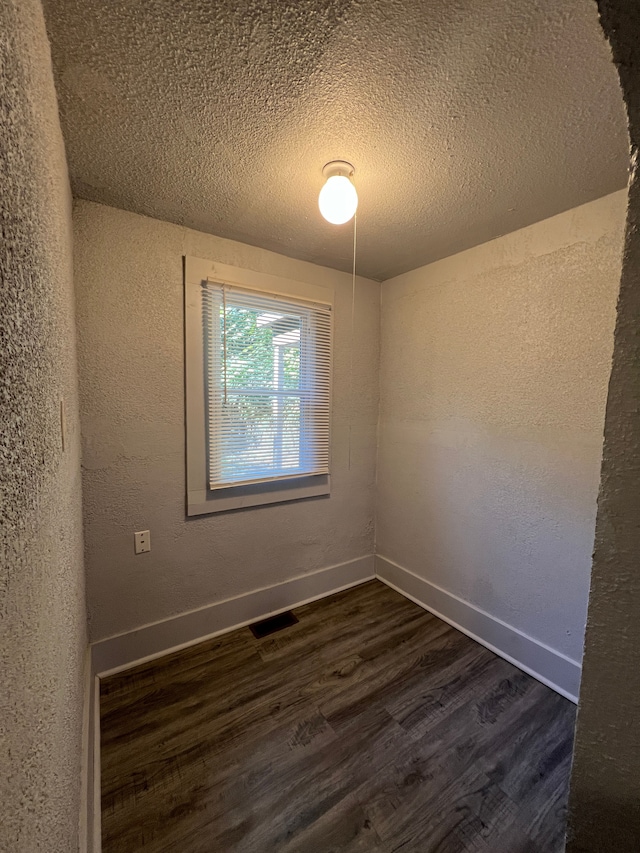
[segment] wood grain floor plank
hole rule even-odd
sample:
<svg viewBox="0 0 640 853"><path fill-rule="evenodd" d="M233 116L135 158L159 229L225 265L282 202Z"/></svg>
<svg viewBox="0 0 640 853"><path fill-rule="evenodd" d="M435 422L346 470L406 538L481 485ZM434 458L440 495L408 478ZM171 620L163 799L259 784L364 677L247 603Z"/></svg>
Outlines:
<svg viewBox="0 0 640 853"><path fill-rule="evenodd" d="M103 680L101 687L103 853L309 853L436 853L558 853L562 850L574 713L570 703L376 580L295 610L299 623L259 640L246 628L188 648Z"/></svg>

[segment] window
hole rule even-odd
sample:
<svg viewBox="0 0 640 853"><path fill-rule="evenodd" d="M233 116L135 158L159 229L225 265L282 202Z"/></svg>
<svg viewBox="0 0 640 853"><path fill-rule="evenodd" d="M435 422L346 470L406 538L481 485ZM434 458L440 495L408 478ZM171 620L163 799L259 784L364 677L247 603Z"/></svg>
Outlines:
<svg viewBox="0 0 640 853"><path fill-rule="evenodd" d="M329 449L331 382L332 293L320 288L187 258L185 272L187 407L187 514L198 514L329 493Z"/></svg>
<svg viewBox="0 0 640 853"><path fill-rule="evenodd" d="M206 397L209 488L215 489L235 484L329 473L330 311L327 306L313 306L216 282L204 282L202 288L206 369L205 393Z"/></svg>

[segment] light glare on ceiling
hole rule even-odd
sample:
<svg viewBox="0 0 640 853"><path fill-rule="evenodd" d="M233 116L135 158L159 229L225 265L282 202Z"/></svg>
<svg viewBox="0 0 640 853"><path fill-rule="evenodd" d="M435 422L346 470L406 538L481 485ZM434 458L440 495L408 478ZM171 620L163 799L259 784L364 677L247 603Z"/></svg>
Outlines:
<svg viewBox="0 0 640 853"><path fill-rule="evenodd" d="M355 170L351 164L345 161L332 161L324 167L323 174L327 179L320 192L318 202L321 214L330 223L338 225L348 222L355 214L358 204L358 197L356 189L350 179Z"/></svg>

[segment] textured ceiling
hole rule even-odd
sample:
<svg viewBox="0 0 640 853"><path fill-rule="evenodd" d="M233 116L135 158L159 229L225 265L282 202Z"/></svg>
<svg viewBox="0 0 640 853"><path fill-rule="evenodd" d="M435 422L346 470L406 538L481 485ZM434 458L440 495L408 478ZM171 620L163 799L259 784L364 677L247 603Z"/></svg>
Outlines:
<svg viewBox="0 0 640 853"><path fill-rule="evenodd" d="M79 196L341 269L350 267L352 225L332 226L322 220L316 206L323 164L340 157L354 162L360 202L358 221L358 264L361 274L381 280L505 233L625 186L628 157L625 119L617 79L592 0L311 0L307 2L179 0L45 0L73 190Z"/></svg>

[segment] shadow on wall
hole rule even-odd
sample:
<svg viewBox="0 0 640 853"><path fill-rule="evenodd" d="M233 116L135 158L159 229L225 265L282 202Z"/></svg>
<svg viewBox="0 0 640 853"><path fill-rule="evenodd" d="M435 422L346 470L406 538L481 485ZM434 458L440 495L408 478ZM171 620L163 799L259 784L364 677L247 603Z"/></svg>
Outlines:
<svg viewBox="0 0 640 853"><path fill-rule="evenodd" d="M569 802L568 853L636 853L640 848L640 609L640 526L637 521L640 504L640 384L638 380L640 357L640 176L638 153L640 138L640 4L635 0L599 0L602 27L610 42L628 112L632 157L626 236L605 427L605 436L583 670Z"/></svg>

